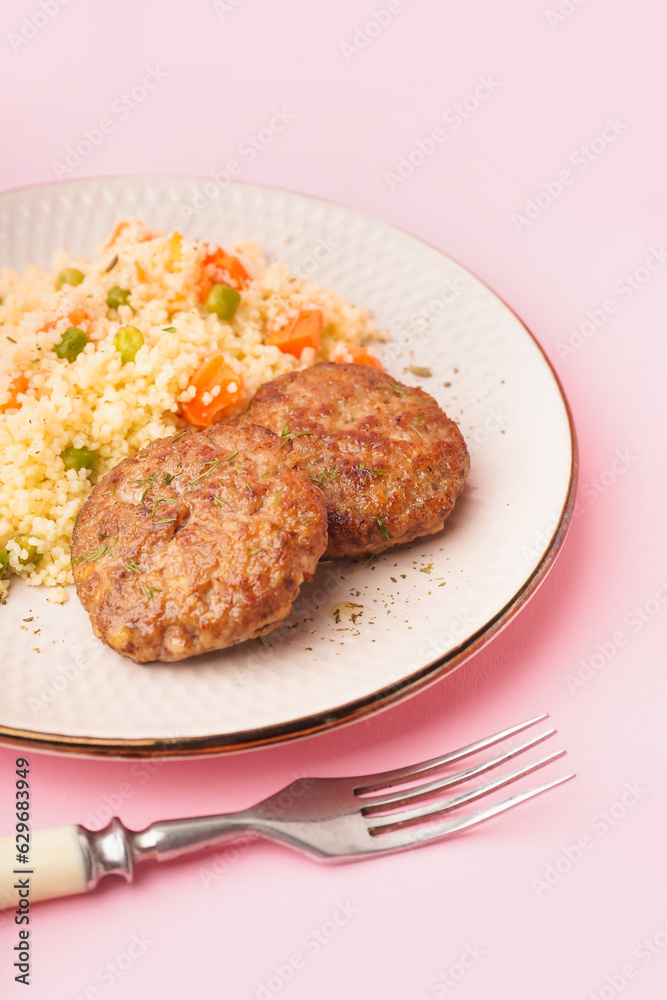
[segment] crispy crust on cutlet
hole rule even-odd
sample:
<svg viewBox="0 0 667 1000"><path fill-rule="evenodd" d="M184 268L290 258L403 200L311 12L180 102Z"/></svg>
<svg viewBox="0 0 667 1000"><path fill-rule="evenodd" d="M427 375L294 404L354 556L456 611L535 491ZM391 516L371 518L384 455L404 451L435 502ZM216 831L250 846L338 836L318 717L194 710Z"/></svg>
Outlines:
<svg viewBox="0 0 667 1000"><path fill-rule="evenodd" d="M312 482L289 442L285 443L266 428L217 426L203 433L185 433L153 442L137 455L124 460L98 483L81 509L73 537L73 571L79 599L90 616L95 634L118 652L140 662L156 660L172 661L238 643L270 631L288 616L303 580L310 579L326 546L326 512L322 494Z"/></svg>
<svg viewBox="0 0 667 1000"><path fill-rule="evenodd" d="M312 479L322 489L327 507L329 539L326 555L333 557L374 553L441 530L464 486L470 465L468 450L460 430L431 396L421 389L403 385L389 375L366 365L324 363L301 371L285 374L262 386L236 423L262 425L290 440Z"/></svg>

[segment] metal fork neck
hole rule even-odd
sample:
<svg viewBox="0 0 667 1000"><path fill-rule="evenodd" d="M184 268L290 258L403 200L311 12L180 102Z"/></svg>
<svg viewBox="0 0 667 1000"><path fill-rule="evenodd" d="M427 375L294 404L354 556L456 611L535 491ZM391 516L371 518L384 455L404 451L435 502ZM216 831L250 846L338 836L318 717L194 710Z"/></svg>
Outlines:
<svg viewBox="0 0 667 1000"><path fill-rule="evenodd" d="M118 874L129 882L133 881L135 865L147 860L166 861L205 847L214 847L229 840L236 839L249 831L249 823L243 813L227 815L198 817L185 820L171 820L155 823L140 831L131 831L115 816L103 830L92 831L78 825L77 831L85 860L86 867L87 889L92 889L108 874Z"/></svg>

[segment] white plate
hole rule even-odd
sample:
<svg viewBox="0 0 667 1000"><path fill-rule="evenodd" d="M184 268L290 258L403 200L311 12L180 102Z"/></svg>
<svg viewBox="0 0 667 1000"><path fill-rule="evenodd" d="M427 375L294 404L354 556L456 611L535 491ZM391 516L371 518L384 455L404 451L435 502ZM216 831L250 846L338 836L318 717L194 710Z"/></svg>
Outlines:
<svg viewBox="0 0 667 1000"><path fill-rule="evenodd" d="M30 262L46 266L57 247L91 256L121 218L134 213L151 224L224 244L246 237L355 303L366 304L392 339L384 351L385 367L398 379L425 387L460 425L471 451L472 469L467 487L442 533L386 553L370 565L348 560L321 565L314 580L303 588L290 621L271 635L267 649L256 641L178 664L137 665L113 653L95 638L73 590L65 607L47 603L45 590L14 583L0 617L3 654L0 669L0 740L51 750L117 756L202 754L250 748L309 734L350 721L406 696L460 663L501 628L533 592L553 560L572 514L577 451L567 405L552 369L532 335L504 303L469 272L438 251L384 223L336 205L268 188L235 183L222 190L210 181L167 178L124 178L73 181L0 195L0 263L21 269ZM431 368L431 378L417 378L406 370L411 364ZM342 601L355 605L336 621L331 611Z"/></svg>

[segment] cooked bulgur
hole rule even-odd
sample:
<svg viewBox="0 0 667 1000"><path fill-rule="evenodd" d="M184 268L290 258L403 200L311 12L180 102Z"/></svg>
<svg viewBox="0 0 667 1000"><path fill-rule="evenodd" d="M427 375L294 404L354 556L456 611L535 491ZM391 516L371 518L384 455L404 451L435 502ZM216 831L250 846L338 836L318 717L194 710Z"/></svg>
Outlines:
<svg viewBox="0 0 667 1000"><path fill-rule="evenodd" d="M306 279L295 277L280 260L267 264L260 246L241 241L223 251L217 246L150 229L136 218L120 223L96 260L78 259L60 251L51 272L30 265L23 274L4 269L0 281L0 575L13 572L30 584L51 586L50 600L67 600L62 585L71 583L70 541L77 513L94 483L112 467L153 440L187 426L185 419L197 407L220 416L233 416L244 409L259 386L282 373L307 367L321 360L350 360L350 350L378 336L367 312ZM213 356L228 375L219 385L204 384L198 375ZM295 337L286 348L285 333L303 316L302 332L312 331L314 314L322 331L314 338ZM79 467L92 450L94 470ZM9 581L0 579L0 599L6 596ZM213 288L233 289L214 301Z"/></svg>

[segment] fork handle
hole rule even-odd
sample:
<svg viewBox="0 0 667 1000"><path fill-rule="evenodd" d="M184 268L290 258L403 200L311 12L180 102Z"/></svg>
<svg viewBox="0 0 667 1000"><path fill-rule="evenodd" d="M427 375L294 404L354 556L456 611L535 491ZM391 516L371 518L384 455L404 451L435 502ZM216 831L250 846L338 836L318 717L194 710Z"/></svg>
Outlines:
<svg viewBox="0 0 667 1000"><path fill-rule="evenodd" d="M85 892L87 888L87 870L84 846L77 826L65 826L30 834L29 851L24 855L17 850L16 838L12 836L0 838L0 910L10 907L24 912L33 902ZM27 861L21 862L20 857L25 857Z"/></svg>
<svg viewBox="0 0 667 1000"><path fill-rule="evenodd" d="M133 881L135 864L150 859L163 861L206 848L212 848L249 831L249 824L243 813L157 822L142 831L131 831L115 816L103 830L91 831L79 825L62 827L30 833L29 849L26 864L17 860L18 853L15 837L0 838L0 910L7 908L24 908L30 903L87 892L95 888L103 877L110 874L120 875L129 882Z"/></svg>

